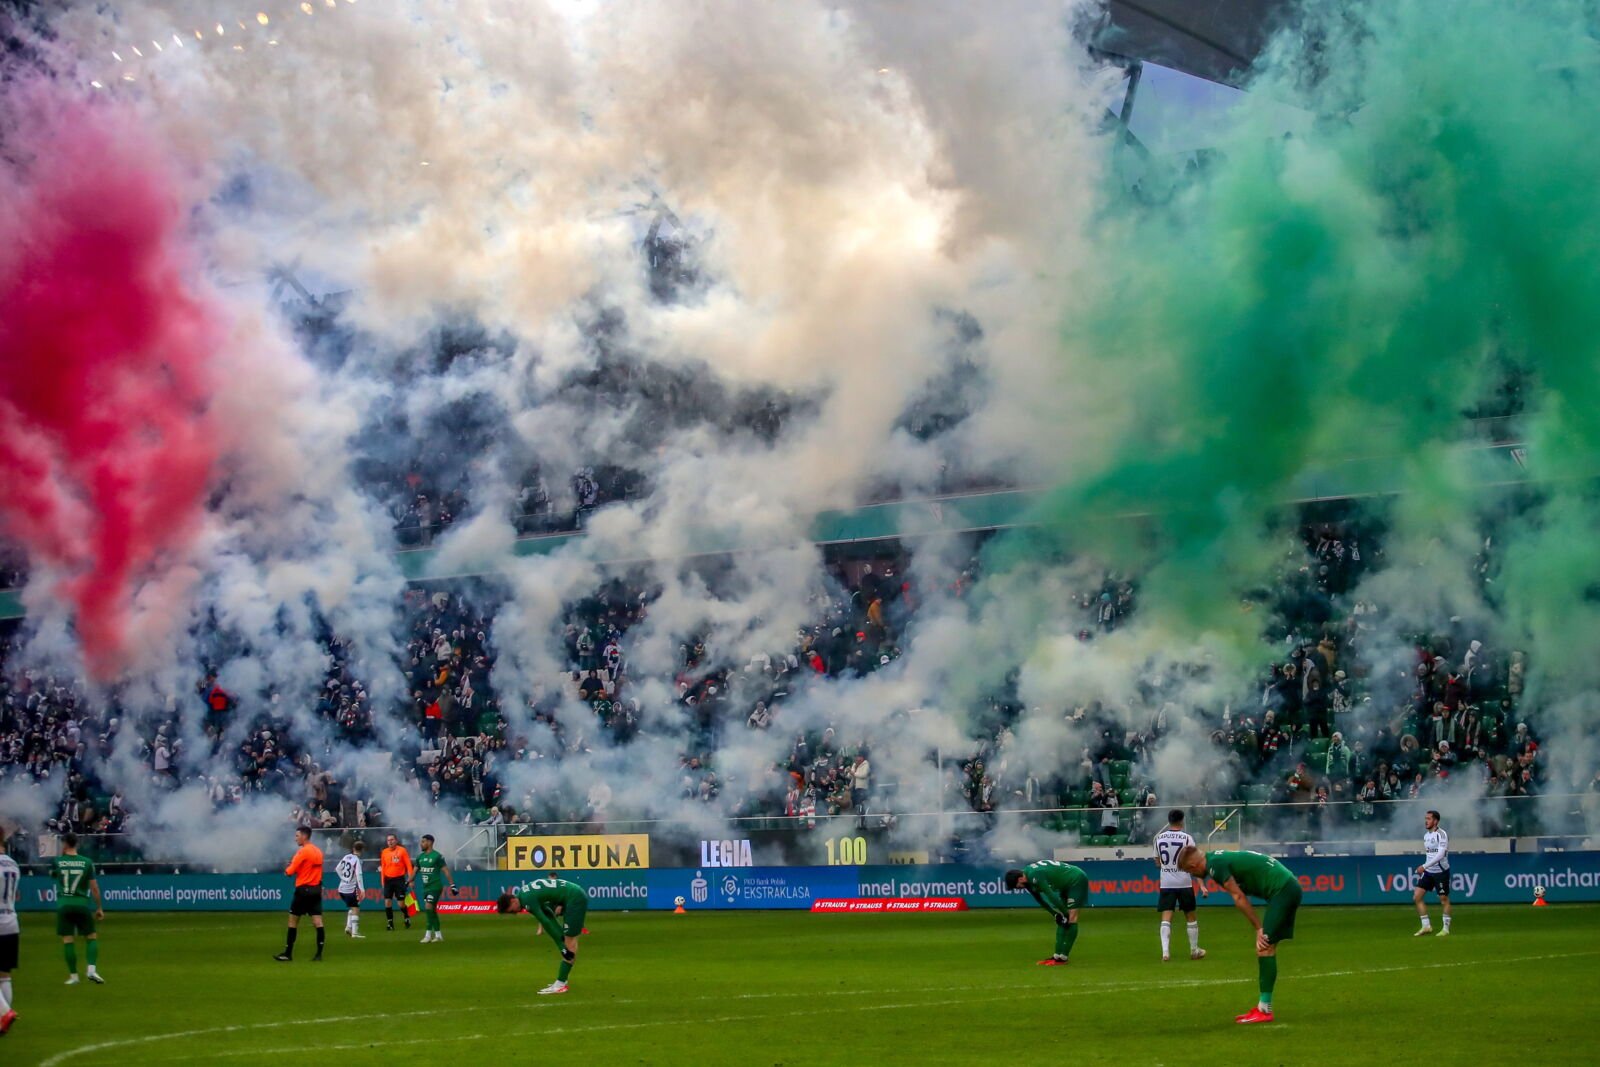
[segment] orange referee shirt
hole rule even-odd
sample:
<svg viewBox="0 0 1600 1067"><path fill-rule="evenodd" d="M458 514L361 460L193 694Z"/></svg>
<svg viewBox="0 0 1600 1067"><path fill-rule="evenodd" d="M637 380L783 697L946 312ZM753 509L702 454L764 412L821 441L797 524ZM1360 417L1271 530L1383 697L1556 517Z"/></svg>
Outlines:
<svg viewBox="0 0 1600 1067"><path fill-rule="evenodd" d="M414 871L412 860L404 846L398 845L392 848L386 848L381 851L380 858L380 876L386 879L404 877L410 877Z"/></svg>
<svg viewBox="0 0 1600 1067"><path fill-rule="evenodd" d="M295 878L295 888L312 887L320 887L322 880L323 854L315 845L308 843L299 848L285 870L286 874Z"/></svg>

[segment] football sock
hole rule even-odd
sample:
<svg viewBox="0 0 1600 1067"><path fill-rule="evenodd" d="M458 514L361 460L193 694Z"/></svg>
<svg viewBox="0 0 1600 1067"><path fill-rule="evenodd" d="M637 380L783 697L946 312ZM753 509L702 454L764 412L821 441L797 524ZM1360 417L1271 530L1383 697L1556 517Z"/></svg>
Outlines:
<svg viewBox="0 0 1600 1067"><path fill-rule="evenodd" d="M1170 951L1171 929L1171 925L1170 921L1162 921L1160 924L1160 937L1161 949L1163 957L1168 956Z"/></svg>
<svg viewBox="0 0 1600 1067"><path fill-rule="evenodd" d="M325 929L322 925L315 927L315 935L317 948L316 951L319 956L323 950L325 939Z"/></svg>
<svg viewBox="0 0 1600 1067"><path fill-rule="evenodd" d="M394 911L392 903L385 905L386 921L388 925L392 926L394 919Z"/></svg>
<svg viewBox="0 0 1600 1067"><path fill-rule="evenodd" d="M1429 915L1423 914L1421 917L1421 925L1423 929L1431 928L1431 919Z"/></svg>
<svg viewBox="0 0 1600 1067"><path fill-rule="evenodd" d="M1191 952L1199 950L1199 926L1198 921L1187 923L1187 934Z"/></svg>
<svg viewBox="0 0 1600 1067"><path fill-rule="evenodd" d="M1451 923L1451 916L1447 914L1443 917L1442 924L1444 929L1446 930L1450 929Z"/></svg>
<svg viewBox="0 0 1600 1067"><path fill-rule="evenodd" d="M1078 924L1070 923L1064 927L1058 927L1057 938L1057 955L1064 957L1070 956L1071 949L1076 940L1078 932Z"/></svg>
<svg viewBox="0 0 1600 1067"><path fill-rule="evenodd" d="M64 942L64 954L65 960L69 974L77 974L77 954L76 943L72 941Z"/></svg>
<svg viewBox="0 0 1600 1067"><path fill-rule="evenodd" d="M296 941L298 932L297 927L288 927L286 935L285 955L291 955Z"/></svg>
<svg viewBox="0 0 1600 1067"><path fill-rule="evenodd" d="M1275 956L1258 956L1260 987L1260 999L1259 1003L1261 1010L1270 1012L1273 992L1277 975L1277 966Z"/></svg>
<svg viewBox="0 0 1600 1067"><path fill-rule="evenodd" d="M7 1010L14 1006L12 981L9 977L0 981L0 999L3 999Z"/></svg>
<svg viewBox="0 0 1600 1067"><path fill-rule="evenodd" d="M573 964L564 960L560 965L558 971L558 981L565 983L569 977Z"/></svg>
<svg viewBox="0 0 1600 1067"><path fill-rule="evenodd" d="M87 966L90 971L95 970L98 956L98 943L97 939L88 939L86 945Z"/></svg>

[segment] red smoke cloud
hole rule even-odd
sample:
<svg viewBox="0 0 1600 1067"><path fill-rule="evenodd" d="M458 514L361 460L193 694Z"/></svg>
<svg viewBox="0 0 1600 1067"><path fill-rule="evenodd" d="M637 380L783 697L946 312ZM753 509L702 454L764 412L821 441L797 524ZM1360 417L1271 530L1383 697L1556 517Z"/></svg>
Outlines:
<svg viewBox="0 0 1600 1067"><path fill-rule="evenodd" d="M132 595L139 581L178 558L198 528L218 447L208 408L211 356L223 341L225 317L195 283L181 181L135 115L114 105L92 105L37 88L14 95L0 111L7 122L0 138L0 530L25 547L33 564L48 563L66 576L54 592L72 603L85 660L94 676L108 680L126 666L126 641Z"/></svg>

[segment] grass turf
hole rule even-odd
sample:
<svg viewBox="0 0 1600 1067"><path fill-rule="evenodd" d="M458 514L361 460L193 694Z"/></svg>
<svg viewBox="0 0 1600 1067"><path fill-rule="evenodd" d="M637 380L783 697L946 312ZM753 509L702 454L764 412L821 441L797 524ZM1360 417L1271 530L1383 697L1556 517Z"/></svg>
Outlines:
<svg viewBox="0 0 1600 1067"><path fill-rule="evenodd" d="M1181 919L1174 927L1175 961L1159 963L1154 911L1112 908L1086 913L1070 967L1035 967L1052 948L1054 927L1041 911L993 911L948 915L812 915L807 913L591 914L569 995L534 996L555 974L557 953L527 917L447 916L443 944L420 945L421 927L387 934L372 912L364 917L364 942L344 938L341 913L330 913L328 958L314 965L309 931L287 966L270 958L282 945L280 914L114 914L102 925L104 986L63 986L64 964L49 915L24 914L21 967L13 977L21 1020L0 1043L0 1064L102 1064L410 1063L439 1056L474 1063L720 1064L987 1063L1046 1053L1118 1064L1455 1062L1512 1049L1518 1059L1544 1063L1594 1063L1589 1022L1600 985L1600 905L1545 908L1466 906L1450 938L1411 938L1416 919L1408 907L1302 909L1295 939L1281 950L1276 1024L1240 1028L1231 1019L1255 1003L1256 967L1248 927L1238 914L1208 909L1201 917L1205 961L1188 962Z"/></svg>

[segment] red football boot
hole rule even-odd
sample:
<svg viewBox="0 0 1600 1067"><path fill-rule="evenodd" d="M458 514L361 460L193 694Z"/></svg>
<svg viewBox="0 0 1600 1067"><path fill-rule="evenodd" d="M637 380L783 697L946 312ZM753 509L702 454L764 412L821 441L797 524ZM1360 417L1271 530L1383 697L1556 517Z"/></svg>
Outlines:
<svg viewBox="0 0 1600 1067"><path fill-rule="evenodd" d="M1262 1012L1258 1007L1243 1015L1236 1017L1236 1023L1244 1024L1267 1023L1274 1021L1274 1016L1272 1012Z"/></svg>
<svg viewBox="0 0 1600 1067"><path fill-rule="evenodd" d="M1063 966L1069 963L1069 959L1052 956L1048 958L1038 961L1038 965L1043 966Z"/></svg>
<svg viewBox="0 0 1600 1067"><path fill-rule="evenodd" d="M0 1016L0 1036L7 1033L18 1017L17 1013L13 1009Z"/></svg>

